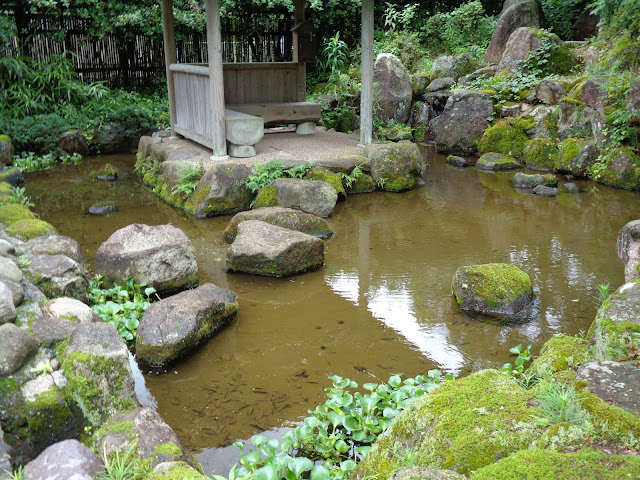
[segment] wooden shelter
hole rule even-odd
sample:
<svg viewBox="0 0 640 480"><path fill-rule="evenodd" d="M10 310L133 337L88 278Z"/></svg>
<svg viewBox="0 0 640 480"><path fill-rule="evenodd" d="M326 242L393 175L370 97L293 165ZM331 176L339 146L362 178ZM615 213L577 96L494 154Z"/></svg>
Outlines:
<svg viewBox="0 0 640 480"><path fill-rule="evenodd" d="M310 60L309 50L313 48L313 31L305 20L305 0L295 0L295 25L293 29L293 62L281 62L223 63L219 0L205 0L207 25L208 64L178 64L176 60L176 46L172 0L161 0L167 81L169 100L171 129L175 132L212 149L214 158L227 158L228 129L236 129L241 135L245 130L237 126L244 122L255 125L248 117L259 117L265 122L306 122L319 118L319 105L305 101L306 91L306 73L305 62ZM360 141L362 145L371 144L373 112L373 14L374 0L362 0L362 56Z"/></svg>

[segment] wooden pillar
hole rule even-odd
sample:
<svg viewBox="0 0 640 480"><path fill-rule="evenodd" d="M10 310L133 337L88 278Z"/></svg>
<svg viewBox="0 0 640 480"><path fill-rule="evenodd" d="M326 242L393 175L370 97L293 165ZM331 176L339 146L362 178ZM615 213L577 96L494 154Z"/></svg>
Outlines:
<svg viewBox="0 0 640 480"><path fill-rule="evenodd" d="M171 65L177 63L176 52L176 46L174 26L174 20L172 0L161 0L163 32L165 63L167 84L169 105L170 121L170 125L172 132L176 121L176 108L175 93L173 75L170 69Z"/></svg>
<svg viewBox="0 0 640 480"><path fill-rule="evenodd" d="M293 38L293 62L297 64L297 69L296 76L297 80L296 85L296 99L298 102L302 102L306 101L306 63L298 61L298 33L294 31ZM295 4L294 25L297 25L305 20L305 6L306 0L295 0Z"/></svg>
<svg viewBox="0 0 640 480"><path fill-rule="evenodd" d="M206 0L207 37L208 49L209 77L209 87L211 106L211 137L213 154L213 158L227 158L225 123L224 108L225 110L222 52L221 29L219 0Z"/></svg>
<svg viewBox="0 0 640 480"><path fill-rule="evenodd" d="M362 52L361 63L361 98L360 121L360 141L361 145L365 145L370 144L372 140L373 122L373 44L374 22L374 0L362 0L361 48Z"/></svg>

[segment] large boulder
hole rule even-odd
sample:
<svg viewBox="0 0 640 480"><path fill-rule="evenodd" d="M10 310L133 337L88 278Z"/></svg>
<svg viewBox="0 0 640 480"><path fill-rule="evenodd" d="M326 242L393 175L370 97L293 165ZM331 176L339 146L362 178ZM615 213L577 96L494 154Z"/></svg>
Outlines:
<svg viewBox="0 0 640 480"><path fill-rule="evenodd" d="M640 262L640 220L635 220L628 223L618 232L617 239L617 253L619 258L623 261L624 265L625 281L629 282L640 276L640 272L639 268Z"/></svg>
<svg viewBox="0 0 640 480"><path fill-rule="evenodd" d="M27 464L24 470L24 480L92 480L97 478L100 473L104 471L104 467L99 457L75 439L68 439L47 447L38 457Z"/></svg>
<svg viewBox="0 0 640 480"><path fill-rule="evenodd" d="M558 147L558 158L554 166L555 171L569 174L580 177L586 177L588 169L597 161L598 153L595 144L592 140L580 139L569 137L562 141Z"/></svg>
<svg viewBox="0 0 640 480"><path fill-rule="evenodd" d="M421 176L424 161L420 150L415 143L402 143L380 144L371 144L366 146L365 153L371 164L371 175L373 180L380 189L393 192L400 192L414 188L421 180Z"/></svg>
<svg viewBox="0 0 640 480"><path fill-rule="evenodd" d="M96 272L102 274L113 282L131 277L138 283L146 282L161 293L183 290L198 285L198 270L194 248L189 238L179 229L170 225L149 226L142 224L133 224L116 231L100 246L95 255L95 264Z"/></svg>
<svg viewBox="0 0 640 480"><path fill-rule="evenodd" d="M79 325L72 334L69 340L62 365L68 383L65 389L65 395L73 400L78 405L87 421L94 426L99 426L111 415L134 408L134 382L129 360L129 352L126 344L112 323L93 322Z"/></svg>
<svg viewBox="0 0 640 480"><path fill-rule="evenodd" d="M431 78L436 79L446 77L452 77L455 83L459 78L474 72L478 67L477 62L473 59L469 53L465 53L458 56L439 56L434 62L431 71Z"/></svg>
<svg viewBox="0 0 640 480"><path fill-rule="evenodd" d="M547 107L543 106L538 106L530 113L534 123L533 128L527 130L526 133L530 138L544 138L548 139L557 137L557 126L559 115L559 107L555 106L551 106Z"/></svg>
<svg viewBox="0 0 640 480"><path fill-rule="evenodd" d="M90 154L86 137L82 130L72 130L70 131L64 132L60 135L57 146L68 154L78 153L83 156L86 156Z"/></svg>
<svg viewBox="0 0 640 480"><path fill-rule="evenodd" d="M144 364L157 368L162 367L182 357L210 338L213 334L232 320L237 315L238 305L235 295L232 291L221 288L209 283L192 290L185 291L152 304L142 316L137 332L136 347L137 359Z"/></svg>
<svg viewBox="0 0 640 480"><path fill-rule="evenodd" d="M508 316L516 314L533 300L533 291L529 275L514 265L496 263L461 267L456 271L452 286L452 291L461 309L470 313L500 316Z"/></svg>
<svg viewBox="0 0 640 480"><path fill-rule="evenodd" d="M83 265L84 261L81 249L77 241L67 236L57 235L44 235L28 240L23 247L28 254L37 255L41 254L52 255L65 255L78 263Z"/></svg>
<svg viewBox="0 0 640 480"><path fill-rule="evenodd" d="M604 157L603 168L591 174L597 182L614 187L629 190L640 190L640 158L630 147L611 149Z"/></svg>
<svg viewBox="0 0 640 480"><path fill-rule="evenodd" d="M296 179L298 178L278 178L261 189L255 201L254 208L273 206L278 206L297 209L321 217L328 217L332 213L338 198L336 190L330 185L323 181Z"/></svg>
<svg viewBox="0 0 640 480"><path fill-rule="evenodd" d="M440 152L447 152L457 154L474 154L477 149L477 143L489 125L488 119L493 115L493 102L487 93L468 91L458 91L448 98L444 111L437 119L435 130L436 149Z"/></svg>
<svg viewBox="0 0 640 480"><path fill-rule="evenodd" d="M416 466L449 469L465 474L496 461L528 446L533 440L535 409L528 407L533 398L533 393L523 388L511 377L492 370L483 370L452 382L446 382L433 391L416 399L403 411L395 417L387 431L376 440L371 450L361 461L353 472L353 478L365 478L373 475L387 479L393 471L402 466L403 458L398 452L413 452Z"/></svg>
<svg viewBox="0 0 640 480"><path fill-rule="evenodd" d="M507 43L512 33L521 27L541 28L544 22L542 9L540 3L536 0L524 0L515 2L503 11L499 19L498 24L493 34L489 45L485 53L484 58L488 63L498 63L501 59Z"/></svg>
<svg viewBox="0 0 640 480"><path fill-rule="evenodd" d="M530 141L524 149L522 159L529 168L536 170L549 171L553 170L558 158L558 149L553 141L547 138L535 138Z"/></svg>
<svg viewBox="0 0 640 480"><path fill-rule="evenodd" d="M113 123L107 123L100 126L94 134L92 140L92 148L95 153L105 154L122 153L127 153L134 149L139 136L133 136L121 125Z"/></svg>
<svg viewBox="0 0 640 480"><path fill-rule="evenodd" d="M243 222L238 226L238 233L227 254L227 265L230 270L240 272L279 277L284 277L316 269L322 266L324 262L324 242L316 237L263 222L250 220Z"/></svg>
<svg viewBox="0 0 640 480"><path fill-rule="evenodd" d="M406 123L409 117L411 106L413 88L411 80L406 70L399 59L391 53L382 53L377 56L374 66L374 70L373 81L379 85L379 89L376 97L379 104L379 109L376 113L377 119L383 122L396 123Z"/></svg>
<svg viewBox="0 0 640 480"><path fill-rule="evenodd" d="M25 267L25 274L28 280L38 287L48 298L65 297L69 297L81 300L86 300L88 283L87 278L87 272L84 266L64 255L56 255L39 254L35 255L28 255L29 264Z"/></svg>
<svg viewBox="0 0 640 480"><path fill-rule="evenodd" d="M561 98L565 97L567 93L565 83L559 81L549 80L544 80L536 87L536 99L541 102L547 104L554 105L558 104Z"/></svg>
<svg viewBox="0 0 640 480"><path fill-rule="evenodd" d="M500 71L506 69L510 71L514 70L527 58L530 53L540 47L542 40L531 28L521 27L512 33L507 42L501 59L497 69Z"/></svg>
<svg viewBox="0 0 640 480"><path fill-rule="evenodd" d="M342 179L338 174L323 166L314 165L304 177L305 179L310 180L322 181L327 183L335 189L339 200L345 200L347 196Z"/></svg>
<svg viewBox="0 0 640 480"><path fill-rule="evenodd" d="M253 197L253 193L246 188L245 183L247 179L254 171L250 166L235 162L217 162L213 165L207 167L194 192L187 200L184 205L185 210L199 218L233 214L250 208Z"/></svg>
<svg viewBox="0 0 640 480"><path fill-rule="evenodd" d="M12 323L6 323L0 326L0 377L9 375L20 369L32 355L36 352L38 347L35 338Z"/></svg>
<svg viewBox="0 0 640 480"><path fill-rule="evenodd" d="M640 331L640 284L628 283L621 287L605 301L596 314L596 318L589 332L593 334L593 355L595 360L606 361L619 361L629 359L629 354L634 354L637 350L634 342L635 334Z"/></svg>
<svg viewBox="0 0 640 480"><path fill-rule="evenodd" d="M640 389L640 369L632 362L593 361L582 364L577 372L576 380L587 382L586 389L607 402L620 407L627 411L640 415L640 398L637 394Z"/></svg>
<svg viewBox="0 0 640 480"><path fill-rule="evenodd" d="M162 462L177 461L183 461L197 468L197 463L189 454L185 452L174 430L164 422L158 413L148 408L137 408L130 412L117 414L106 422L104 426L96 431L93 436L93 442L99 452L104 452L108 456L118 451L125 452L132 449L137 458L144 460L149 460L149 466L154 467Z"/></svg>
<svg viewBox="0 0 640 480"><path fill-rule="evenodd" d="M327 239L333 235L333 231L325 220L317 216L293 209L280 207L266 207L238 213L231 219L224 232L224 237L226 241L233 242L237 234L239 224L248 220L257 220L304 233L323 239Z"/></svg>

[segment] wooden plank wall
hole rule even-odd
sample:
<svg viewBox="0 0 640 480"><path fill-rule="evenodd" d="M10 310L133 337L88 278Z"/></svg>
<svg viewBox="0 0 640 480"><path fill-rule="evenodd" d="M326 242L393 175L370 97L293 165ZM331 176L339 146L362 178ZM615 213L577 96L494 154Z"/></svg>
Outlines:
<svg viewBox="0 0 640 480"><path fill-rule="evenodd" d="M209 86L209 75L197 74L173 71L176 99L176 124L204 137L210 137L211 125Z"/></svg>
<svg viewBox="0 0 640 480"><path fill-rule="evenodd" d="M276 63L254 64L224 64L225 103L232 104L297 102L297 93L296 89L298 69L296 63Z"/></svg>

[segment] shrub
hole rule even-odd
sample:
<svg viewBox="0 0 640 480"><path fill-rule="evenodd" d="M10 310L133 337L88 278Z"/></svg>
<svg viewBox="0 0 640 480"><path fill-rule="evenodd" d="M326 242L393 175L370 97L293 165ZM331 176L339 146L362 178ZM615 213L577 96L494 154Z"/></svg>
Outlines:
<svg viewBox="0 0 640 480"><path fill-rule="evenodd" d="M564 40L572 40L574 35L573 26L577 18L587 6L588 0L542 0L542 8L544 12L545 18L551 30L552 30Z"/></svg>
<svg viewBox="0 0 640 480"><path fill-rule="evenodd" d="M54 153L59 154L64 153L57 146L60 134L72 127L70 123L55 113L50 114L24 117L20 119L6 119L1 126L3 131L12 138L14 146L16 152L29 151L38 154Z"/></svg>

